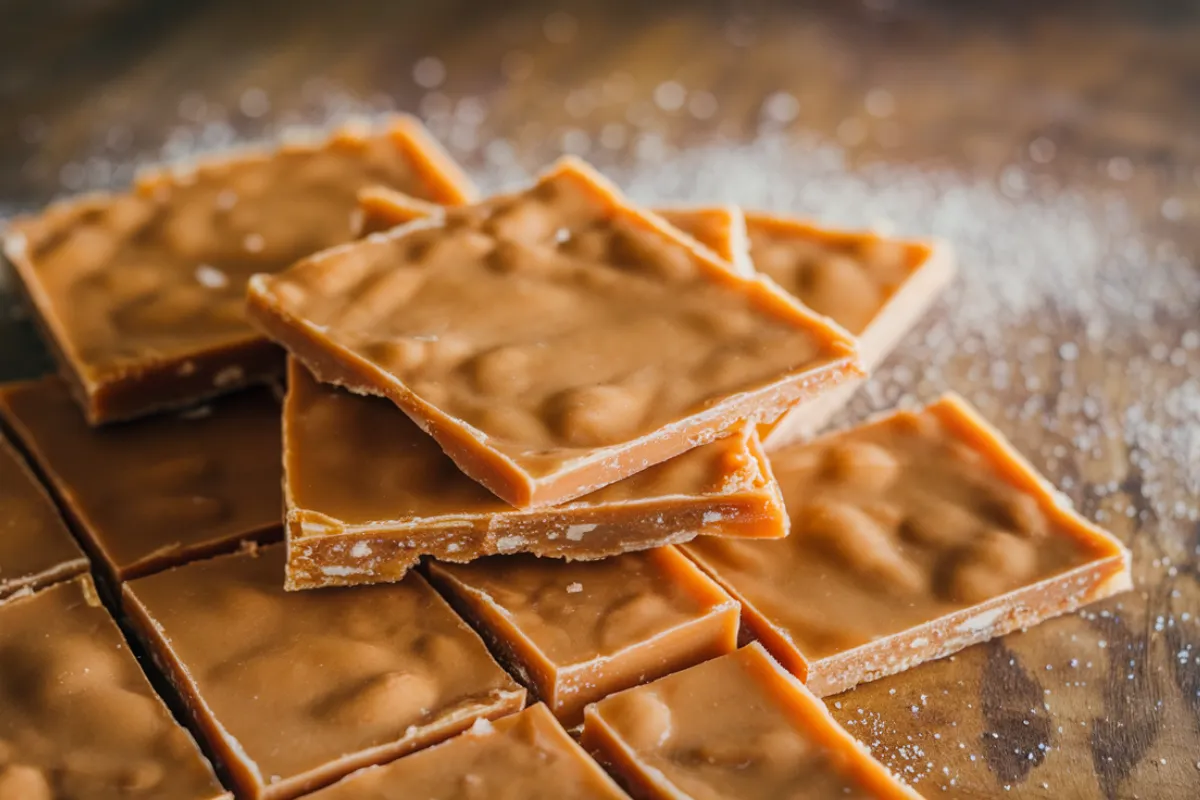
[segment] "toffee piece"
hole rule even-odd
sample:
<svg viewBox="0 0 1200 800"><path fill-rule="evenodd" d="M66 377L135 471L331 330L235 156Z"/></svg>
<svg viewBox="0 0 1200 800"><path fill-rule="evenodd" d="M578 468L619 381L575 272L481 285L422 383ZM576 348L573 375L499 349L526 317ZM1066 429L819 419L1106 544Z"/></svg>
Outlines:
<svg viewBox="0 0 1200 800"><path fill-rule="evenodd" d="M481 719L465 732L448 741L384 766L367 767L310 796L312 800L408 800L430 798L447 800L628 800L628 796L581 748L556 721L544 704L538 704L492 723Z"/></svg>
<svg viewBox="0 0 1200 800"><path fill-rule="evenodd" d="M499 668L480 640L418 574L398 584L291 594L282 589L284 551L282 545L195 562L124 584L125 601L136 631L187 703L193 725L221 759L240 797L271 800L292 798L332 782L358 768L390 760L452 736L482 717L496 717L521 709L526 693Z"/></svg>
<svg viewBox="0 0 1200 800"><path fill-rule="evenodd" d="M803 799L848 798L852 800L919 800L920 796L881 765L833 719L823 704L756 644L640 687L616 694L588 707L581 743L609 769L636 799L645 800L737 800L742 798Z"/></svg>
<svg viewBox="0 0 1200 800"><path fill-rule="evenodd" d="M957 395L947 395L919 412L900 411L858 427L778 450L771 458L793 523L789 538L771 543L700 540L685 546L690 555L743 603L743 623L781 663L823 697L1041 621L1131 587L1129 553L1115 538L1087 522L993 429Z"/></svg>
<svg viewBox="0 0 1200 800"><path fill-rule="evenodd" d="M244 319L245 284L251 274L280 270L303 256L352 239L359 188L381 183L437 203L460 203L469 199L471 190L460 172L414 119L405 117L378 133L347 127L320 143L288 143L271 152L232 154L185 167L165 168L141 176L129 194L84 196L54 204L38 216L12 222L3 244L74 394L92 424L139 416L159 409L180 406L278 376L283 365L277 349L255 333Z"/></svg>
<svg viewBox="0 0 1200 800"><path fill-rule="evenodd" d="M281 274L252 277L249 292L250 319L308 366L320 380L391 399L429 433L464 472L513 505L524 507L558 504L579 497L725 434L739 421L770 422L797 401L807 399L859 373L852 339L769 283L737 275L727 263L656 217L630 205L605 180L577 160L564 159L529 189L453 210L305 259Z"/></svg>
<svg viewBox="0 0 1200 800"><path fill-rule="evenodd" d="M150 686L114 621L102 606L89 578L84 576L0 604L0 800L231 800L189 734L178 724Z"/></svg>
<svg viewBox="0 0 1200 800"><path fill-rule="evenodd" d="M430 563L429 576L456 608L476 626L505 663L568 727L580 724L586 703L736 649L739 605L674 548L668 547L594 562L561 563L525 556L488 558L465 565Z"/></svg>
<svg viewBox="0 0 1200 800"><path fill-rule="evenodd" d="M76 576L87 569L87 559L71 535L49 496L21 457L4 438L0 435L0 601L20 591L37 589Z"/></svg>
<svg viewBox="0 0 1200 800"><path fill-rule="evenodd" d="M700 534L771 538L786 535L787 518L779 492L752 426L745 425L727 437L692 450L562 506L543 509L513 509L461 472L436 444L386 398L356 396L338 387L317 383L306 368L290 358L288 395L284 405L284 455L288 550L286 587L296 589L398 580L424 555L462 563L490 554L526 552L565 559L594 559L689 540Z"/></svg>
<svg viewBox="0 0 1200 800"><path fill-rule="evenodd" d="M751 260L758 271L766 275L818 313L826 315L858 338L861 363L866 373L874 370L926 311L954 275L954 257L947 243L896 239L871 232L832 230L801 220L748 211L746 221ZM847 403L862 381L852 381L792 409L761 431L768 451L813 434Z"/></svg>
<svg viewBox="0 0 1200 800"><path fill-rule="evenodd" d="M197 409L96 428L87 426L62 379L52 377L0 386L0 413L46 478L104 577L113 584L190 560L236 549L242 542L275 540L281 536L281 484L279 404L271 390L261 387L219 399Z"/></svg>

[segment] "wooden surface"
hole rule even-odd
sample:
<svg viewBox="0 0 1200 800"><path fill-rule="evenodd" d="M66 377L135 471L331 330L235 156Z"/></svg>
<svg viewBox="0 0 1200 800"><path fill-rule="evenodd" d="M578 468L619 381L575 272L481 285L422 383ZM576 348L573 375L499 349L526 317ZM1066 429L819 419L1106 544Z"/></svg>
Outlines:
<svg viewBox="0 0 1200 800"><path fill-rule="evenodd" d="M9 4L0 74L0 212L32 208L67 188L123 182L135 159L183 153L203 139L259 135L287 122L323 121L353 98L369 107L440 111L463 97L485 101L483 122L477 104L456 107L477 125L451 143L474 173L485 173L485 151L471 137L504 137L522 168L531 169L557 153L566 129L597 141L609 121L627 122L632 105L641 110L637 125L677 152L724 140L747 143L761 133L764 100L779 91L799 102L795 120L787 97L773 106L784 136L841 143L853 171L884 163L1007 187L1015 176L1100 206L1111 201L1132 214L1142 255L1097 251L1125 284L1080 283L1079 295L1163 285L1160 258L1195 259L1200 233L1200 15L1185 2L1128 3L974 4L872 0L861 5L825 4L594 2L552 6L518 3L181 3L94 1ZM940 363L937 383L967 392L1091 518L1099 516L1134 550L1137 591L1091 609L831 699L838 717L929 797L1195 798L1200 796L1200 526L1196 520L1200 366L1196 267L1184 266L1176 298L1111 316L1108 333L1079 346L1089 321L1051 298L1020 320L984 356L1021 371L1026 383L996 382L994 367L968 355ZM0 302L0 378L32 375L49 365L26 321ZM710 92L717 103L675 111L670 87L654 104L654 90L667 81ZM920 372L922 352L909 339L892 360ZM414 84L414 64L432 55L445 69L421 73L434 92ZM629 147L607 148L604 163L629 166ZM1085 421L1092 434L1085 447L1072 435ZM1022 344L1036 335L1049 343L1032 354ZM601 103L570 93L596 86ZM933 318L956 312L944 302Z"/></svg>

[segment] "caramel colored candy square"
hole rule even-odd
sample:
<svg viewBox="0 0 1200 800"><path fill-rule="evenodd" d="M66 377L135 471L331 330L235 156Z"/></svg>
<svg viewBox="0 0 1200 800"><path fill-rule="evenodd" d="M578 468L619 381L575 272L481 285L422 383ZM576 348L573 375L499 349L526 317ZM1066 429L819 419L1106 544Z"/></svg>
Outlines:
<svg viewBox="0 0 1200 800"><path fill-rule="evenodd" d="M659 218L630 205L606 181L577 160L564 159L529 188L402 226L300 262L283 273L251 278L249 312L254 323L308 366L320 380L391 399L431 435L463 471L511 504L521 507L561 504L720 437L740 421L771 422L797 401L807 399L859 373L851 339L769 283L744 276Z"/></svg>
<svg viewBox="0 0 1200 800"><path fill-rule="evenodd" d="M568 727L580 724L586 703L735 649L737 642L739 605L675 549L669 547L592 562L560 563L524 556L490 558L463 565L431 563L430 578L478 628L507 665Z"/></svg>
<svg viewBox="0 0 1200 800"><path fill-rule="evenodd" d="M144 575L172 565L236 548L243 542L279 539L281 517L279 404L271 390L261 387L216 400L201 408L98 428L88 427L62 380L52 377L0 386L0 414L47 479L102 574L111 583Z"/></svg>
<svg viewBox="0 0 1200 800"><path fill-rule="evenodd" d="M290 359L288 395L284 405L285 485L288 545L287 588L296 589L397 580L424 555L461 563L491 554L523 552L570 559L595 559L689 540L699 534L777 538L786 534L787 519L779 492L752 426L744 425L732 435L695 449L564 505L543 509L515 509L461 472L439 447L387 399L354 395L342 389L316 382L307 369Z"/></svg>
<svg viewBox="0 0 1200 800"><path fill-rule="evenodd" d="M867 373L873 371L926 311L954 275L954 257L947 243L897 239L870 232L831 230L800 220L759 213L746 213L746 223L753 266L818 313L825 315L857 337L862 366ZM813 434L847 403L862 381L852 381L794 408L761 431L768 451Z"/></svg>
<svg viewBox="0 0 1200 800"><path fill-rule="evenodd" d="M244 293L249 275L280 270L302 257L352 238L359 188L382 183L434 202L455 203L469 199L466 181L415 120L402 118L380 133L344 128L322 143L288 143L273 152L233 154L184 168L163 169L141 177L131 192L117 195L91 195L55 204L36 217L15 220L5 236L4 251L15 267L64 375L92 424L139 416L158 409L176 407L278 376L283 366L278 350L256 334L244 320Z"/></svg>
<svg viewBox="0 0 1200 800"><path fill-rule="evenodd" d="M0 800L230 800L191 737L172 717L143 674L114 621L100 603L89 578L85 576L0 604Z"/></svg>
<svg viewBox="0 0 1200 800"><path fill-rule="evenodd" d="M770 457L792 520L790 537L771 543L700 539L686 546L689 554L743 603L743 622L783 665L802 678L817 695L833 694L1077 608L1130 587L1129 554L1120 543L1076 514L1056 491L959 397L949 394L923 410L897 412L867 424L779 450Z"/></svg>
<svg viewBox="0 0 1200 800"><path fill-rule="evenodd" d="M468 728L477 718L502 716L522 708L526 693L495 663L480 640L418 574L398 584L290 594L282 589L284 547L275 546L189 564L124 584L125 599L134 626L157 662L186 700L194 724L223 763L241 797L270 800L295 797L330 783L358 768L387 761L442 740Z"/></svg>
<svg viewBox="0 0 1200 800"><path fill-rule="evenodd" d="M4 438L0 436L0 601L19 591L36 589L75 576L87 569L88 561L68 530L49 496L21 457Z"/></svg>
<svg viewBox="0 0 1200 800"><path fill-rule="evenodd" d="M855 800L918 800L920 795L895 778L835 721L821 702L781 668L756 642L736 652L605 699L587 708L582 742L638 800L708 800L746 798L781 800L820 800L836 798Z"/></svg>
<svg viewBox="0 0 1200 800"><path fill-rule="evenodd" d="M311 800L412 800L419 798L449 800L629 800L625 794L555 720L544 704L538 704L492 723L480 719L469 730L448 741L389 764L364 769L311 796Z"/></svg>

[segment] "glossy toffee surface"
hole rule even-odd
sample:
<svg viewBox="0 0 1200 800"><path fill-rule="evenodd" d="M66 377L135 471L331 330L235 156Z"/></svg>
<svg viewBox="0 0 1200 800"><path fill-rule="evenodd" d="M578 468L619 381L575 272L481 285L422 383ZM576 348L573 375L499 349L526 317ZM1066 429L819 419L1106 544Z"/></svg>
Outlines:
<svg viewBox="0 0 1200 800"><path fill-rule="evenodd" d="M252 777L241 778L246 786L260 786L283 783L278 796L291 796L309 786L308 775L339 775L373 760L372 751L399 754L452 735L476 718L521 705L523 693L488 654L482 642L416 574L399 584L287 594L282 587L284 548L276 546L193 563L127 583L126 593L142 635L191 702L199 723Z"/></svg>
<svg viewBox="0 0 1200 800"><path fill-rule="evenodd" d="M591 758L585 754L542 704L492 723L482 722L450 741L385 766L364 770L312 796L313 800L409 800L413 798L435 798L439 800L563 800L568 797L583 800L622 800L627 797Z"/></svg>
<svg viewBox="0 0 1200 800"><path fill-rule="evenodd" d="M1027 465L1014 466L1006 446L962 411L961 401L945 399L919 412L902 411L881 420L772 453L771 460L793 525L790 537L772 544L702 540L688 546L690 551L808 661L829 657L942 618L1101 559L1117 556L1120 547L1059 507Z"/></svg>
<svg viewBox="0 0 1200 800"><path fill-rule="evenodd" d="M116 625L101 605L88 578L79 578L0 606L0 800L208 800L227 797L196 745L155 694Z"/></svg>
<svg viewBox="0 0 1200 800"><path fill-rule="evenodd" d="M840 232L830 231L799 221L751 213L745 215L751 258L755 267L814 310L831 318L857 336L866 330L888 299L907 279L928 254L927 246L869 233Z"/></svg>
<svg viewBox="0 0 1200 800"><path fill-rule="evenodd" d="M21 457L4 438L0 436L0 599L23 588L41 586L81 572L87 567L86 558L72 537L49 496Z"/></svg>
<svg viewBox="0 0 1200 800"><path fill-rule="evenodd" d="M913 797L835 724L818 700L778 667L757 644L645 685L610 697L589 708L583 736L584 745L598 754L640 797L721 800L752 797L800 800L896 798Z"/></svg>
<svg viewBox="0 0 1200 800"><path fill-rule="evenodd" d="M579 725L585 705L602 697L727 652L737 647L739 605L675 549L669 547L596 561L561 564L542 559L518 556L483 559L466 565L430 564L430 576L458 608L482 630L494 649L566 726Z"/></svg>
<svg viewBox="0 0 1200 800"><path fill-rule="evenodd" d="M235 548L240 541L278 538L281 502L279 404L270 390L260 387L213 401L208 406L97 428L88 426L62 380L50 378L0 387L0 413L29 451L112 578L128 578L207 554Z"/></svg>

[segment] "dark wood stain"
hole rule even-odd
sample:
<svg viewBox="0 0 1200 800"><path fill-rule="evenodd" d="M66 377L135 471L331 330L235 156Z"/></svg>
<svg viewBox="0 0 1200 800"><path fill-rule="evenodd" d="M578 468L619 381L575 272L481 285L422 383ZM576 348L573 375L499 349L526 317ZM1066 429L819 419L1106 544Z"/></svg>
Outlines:
<svg viewBox="0 0 1200 800"><path fill-rule="evenodd" d="M1146 661L1147 637L1130 630L1117 615L1096 618L1094 624L1105 636L1109 675L1101 690L1104 714L1093 719L1091 741L1093 766L1107 800L1117 800L1129 776L1147 753L1161 731L1161 688L1155 671L1138 666Z"/></svg>
<svg viewBox="0 0 1200 800"><path fill-rule="evenodd" d="M1193 620L1190 624L1179 622L1167 629L1165 637L1173 668L1171 673L1180 692L1181 700L1192 716L1197 732L1200 733L1200 659L1200 635L1197 635L1197 622ZM1183 658L1180 654L1187 654Z"/></svg>
<svg viewBox="0 0 1200 800"><path fill-rule="evenodd" d="M1016 654L1000 640L986 644L986 658L981 679L983 717L985 726L981 741L988 765L1001 783L1010 785L1024 782L1033 770L1044 762L1046 749L1052 745L1053 732L1049 716L1043 707L1044 699L1043 687L1024 667Z"/></svg>

